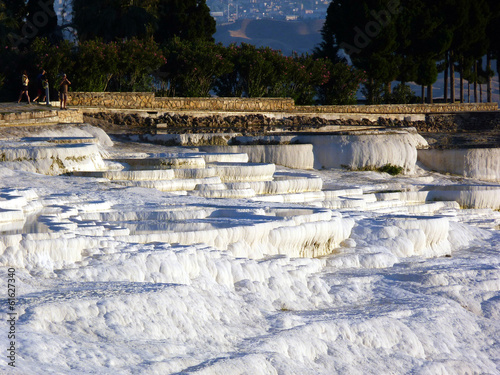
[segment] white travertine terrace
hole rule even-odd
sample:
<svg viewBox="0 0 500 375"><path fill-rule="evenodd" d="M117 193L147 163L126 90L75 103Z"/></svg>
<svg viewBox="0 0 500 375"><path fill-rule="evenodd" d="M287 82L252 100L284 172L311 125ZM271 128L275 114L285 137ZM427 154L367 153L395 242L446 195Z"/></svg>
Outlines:
<svg viewBox="0 0 500 375"><path fill-rule="evenodd" d="M248 161L254 163L273 163L281 166L298 169L313 169L314 165L314 160L313 145L309 144L296 144L292 145L284 144L278 144L274 145L248 145L226 146L203 146L198 148L209 153L216 152L225 152L246 153L248 156Z"/></svg>
<svg viewBox="0 0 500 375"><path fill-rule="evenodd" d="M80 160L69 166L75 175L47 176L68 171L46 171L37 160L25 160L21 171L18 162L0 162L0 277L7 282L9 269L16 268L18 361L15 374L212 374L371 374L400 373L431 374L497 374L500 324L499 187L493 183L442 175L413 166L414 174L395 177L375 172L350 172L340 169L310 171L284 168L271 163L242 162L244 157L189 151L145 144L130 146L79 143L75 138L72 144L95 152L95 162ZM36 155L67 154L73 146L40 140L28 145L26 140L0 142L3 150L23 145ZM385 160L377 144L356 140L365 153L359 160ZM403 137L388 146L391 160L410 160L410 150L398 159L395 152ZM315 150L326 158L345 147L324 145ZM196 163L196 167L185 168L184 160ZM7 368L6 356L2 356L0 368ZM0 318L8 321L5 305ZM69 127L60 136L72 137Z"/></svg>
<svg viewBox="0 0 500 375"><path fill-rule="evenodd" d="M417 159L417 149L422 148L427 146L427 142L419 135L415 132L386 132L388 133L374 134L348 135L301 136L300 140L305 143L311 143L313 146L314 158L314 168L319 169L339 168L345 166L352 169L359 169L367 167L381 167L387 164L390 164L403 167L405 173L414 173Z"/></svg>
<svg viewBox="0 0 500 375"><path fill-rule="evenodd" d="M53 145L49 144L37 145L33 145L29 143L16 144L12 143L8 143L0 146L0 158L6 166L19 170L23 170L38 173L52 175L56 175L69 172L83 170L104 170L106 166L102 158L98 146L92 143L86 144L73 144Z"/></svg>
<svg viewBox="0 0 500 375"><path fill-rule="evenodd" d="M434 187L430 190L426 192L428 200L449 201L455 201L461 206L465 208L481 209L488 208L496 210L500 210L500 186L478 185L457 185L453 186L448 186Z"/></svg>
<svg viewBox="0 0 500 375"><path fill-rule="evenodd" d="M402 167L405 173L414 174L417 157L417 149L424 149L428 147L426 140L417 133L415 129L410 128L403 130L350 131L345 133L321 134L317 133L289 135L271 135L252 137L229 134L212 135L202 134L187 134L149 135L145 138L155 142L175 142L181 145L198 146L201 151L221 153L231 152L248 154L249 161L256 163L272 163L290 168L305 169L325 169L346 167L354 170L365 168L377 168L390 164ZM238 145L228 145L232 142Z"/></svg>
<svg viewBox="0 0 500 375"><path fill-rule="evenodd" d="M439 149L419 150L418 155L418 160L427 168L443 173L449 173L482 180L489 181L500 182L500 148L478 148L474 149Z"/></svg>
<svg viewBox="0 0 500 375"><path fill-rule="evenodd" d="M248 181L264 181L271 180L275 171L275 164L255 164L247 163L243 164L231 163L214 163L209 166L216 170L216 174L225 182Z"/></svg>
<svg viewBox="0 0 500 375"><path fill-rule="evenodd" d="M116 162L124 163L129 165L131 169L179 169L186 168L190 169L195 168L205 168L205 161L203 157L199 156L188 156L180 155L178 156L159 157L137 158L115 159L113 160Z"/></svg>

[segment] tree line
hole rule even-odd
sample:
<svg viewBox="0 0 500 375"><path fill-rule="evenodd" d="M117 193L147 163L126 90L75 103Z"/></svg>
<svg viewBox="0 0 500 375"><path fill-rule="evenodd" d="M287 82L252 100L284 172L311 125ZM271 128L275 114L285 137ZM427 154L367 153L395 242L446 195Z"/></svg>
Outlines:
<svg viewBox="0 0 500 375"><path fill-rule="evenodd" d="M391 82L396 81L403 83L414 82L422 86L422 100L425 96L424 87L428 88L427 101L432 102L433 98L432 85L436 82L439 72L444 72L444 101L464 101L465 93L464 80L474 84L474 99L478 99L477 87L482 88L481 84L487 84L487 100L491 102L491 78L494 74L491 68L491 60L498 60L500 53L500 2L496 0L331 0L322 33L323 40L316 52L332 59L349 59L355 67L366 72L368 78L363 90L370 103L383 102L391 90ZM460 82L459 97L456 99L455 82L457 73Z"/></svg>
<svg viewBox="0 0 500 375"><path fill-rule="evenodd" d="M4 45L9 45L24 48L28 47L37 38L46 38L52 43L56 43L62 40L63 30L74 30L80 42L98 39L107 42L128 38L147 39L153 39L159 43L169 40L174 37L179 37L185 40L199 40L214 41L212 36L216 30L215 20L211 17L209 8L204 0L66 0L62 3L67 6L69 1L72 9L71 22L58 25L57 15L54 11L54 0L0 0L0 42Z"/></svg>
<svg viewBox="0 0 500 375"><path fill-rule="evenodd" d="M30 0L24 3L18 0L0 0L0 39L4 48L0 48L0 96L4 101L15 96L21 71L27 70L33 78L43 69L52 85L57 85L59 75L64 72L71 78L73 89L80 91L156 91L159 96L208 96L212 95L242 97L291 97L299 104L351 104L356 102L356 93L364 78L364 73L343 62L306 54L285 56L279 51L247 44L224 46L214 43L215 23L204 0L73 0L72 24L58 25L53 0ZM62 37L64 27L74 30L77 39L74 44Z"/></svg>
<svg viewBox="0 0 500 375"><path fill-rule="evenodd" d="M360 86L369 103L412 103L420 100L406 83L413 82L429 88L428 100L432 102L432 84L436 82L438 71L445 71L445 99L455 100L455 90L448 91L448 82L454 88L456 71L461 79L460 100L464 99L464 80L478 84L491 82L491 59L498 59L499 41L493 37L499 30L500 5L492 0L354 0L332 0L322 32L323 42L310 54L284 56L280 51L244 44L225 47L214 42L215 23L204 0L72 0L72 19L70 23L58 22L54 9L54 0L0 0L0 99L8 100L17 95L21 71L27 70L33 78L44 68L53 87L62 71L71 77L74 91L153 91L166 96L202 96L291 97L299 104L355 104ZM66 41L62 33L72 31L76 37L74 42ZM483 68L482 57L487 55L488 63ZM393 81L401 83L391 91Z"/></svg>
<svg viewBox="0 0 500 375"><path fill-rule="evenodd" d="M0 20L2 27L0 38L5 46L0 52L0 95L4 98L13 96L19 84L20 71L27 69L33 78L44 68L53 87L62 71L71 77L73 89L81 91L156 91L158 95L173 96L206 96L291 97L299 104L351 104L356 102L356 93L360 84L364 79L364 74L346 63L309 55L284 56L280 51L244 44L225 47L214 42L215 23L204 0L73 0L72 24L58 26L53 0L30 0L22 6L20 1L0 0ZM72 27L78 39L75 44L62 38L63 27ZM42 22L49 17L51 22Z"/></svg>
<svg viewBox="0 0 500 375"><path fill-rule="evenodd" d="M32 77L44 69L51 86L57 85L60 74L64 72L71 78L73 90L92 92L112 91L119 92L154 91L159 96L206 97L213 95L224 97L292 97L297 104L307 105L320 104L354 104L360 83L364 81L364 74L343 62L333 62L328 59L305 55L284 56L281 52L265 47L258 47L248 44L225 46L206 41L186 41L176 37L162 45L151 39L142 40L134 38L107 42L92 39L79 43L77 48L67 40L53 45L45 37L35 40L29 49L22 51L12 48L0 50L0 80L4 76L4 84L0 92L7 101L16 95L20 79L19 68L27 69Z"/></svg>

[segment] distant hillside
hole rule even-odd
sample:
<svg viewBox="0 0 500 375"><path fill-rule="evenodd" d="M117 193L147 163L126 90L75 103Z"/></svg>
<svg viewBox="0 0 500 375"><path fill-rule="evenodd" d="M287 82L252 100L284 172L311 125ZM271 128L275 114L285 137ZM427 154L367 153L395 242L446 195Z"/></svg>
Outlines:
<svg viewBox="0 0 500 375"><path fill-rule="evenodd" d="M320 31L325 21L320 19L313 20L289 21L266 19L258 20L240 19L235 22L236 23L217 25L217 31L214 36L215 40L222 43L227 46L231 43L247 43L259 46L268 46L273 49L280 50L286 55L290 55L294 51L301 53L312 52L313 48L322 41Z"/></svg>

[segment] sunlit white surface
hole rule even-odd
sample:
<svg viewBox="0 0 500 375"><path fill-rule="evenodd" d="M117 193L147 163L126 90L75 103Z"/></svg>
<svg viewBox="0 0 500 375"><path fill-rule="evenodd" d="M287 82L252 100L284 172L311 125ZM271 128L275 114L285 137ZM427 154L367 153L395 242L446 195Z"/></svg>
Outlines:
<svg viewBox="0 0 500 375"><path fill-rule="evenodd" d="M466 177L498 182L500 181L500 148L480 148L476 149L461 149L429 150L420 150L418 153L418 159L428 168L443 173L449 173L466 176Z"/></svg>
<svg viewBox="0 0 500 375"><path fill-rule="evenodd" d="M390 131L378 134L344 135L300 136L300 140L305 143L311 143L313 146L314 158L314 168L319 169L325 169L347 167L353 169L357 169L369 167L377 168L389 164L402 167L405 173L414 173L417 156L417 149L423 148L427 147L427 142L419 135L415 132L407 132Z"/></svg>
<svg viewBox="0 0 500 375"><path fill-rule="evenodd" d="M252 145L224 146L210 146L200 147L200 150L208 152L242 152L247 154L249 162L258 163L273 163L282 166L299 169L312 169L314 166L314 161L313 144L297 144L293 145L283 144L269 145Z"/></svg>
<svg viewBox="0 0 500 375"><path fill-rule="evenodd" d="M250 162L271 163L291 168L306 169L325 169L346 167L355 170L366 168L378 168L388 164L402 167L405 173L415 173L415 164L417 160L417 150L428 148L427 141L412 128L403 130L396 130L392 129L326 134L315 133L287 135L269 135L252 137L229 134L212 135L204 134L183 134L145 135L143 138L160 143L174 142L178 144L189 146L199 146L200 150L211 152L222 152L247 153ZM228 143L236 143L238 146L229 146ZM131 139L139 139L138 136Z"/></svg>
<svg viewBox="0 0 500 375"><path fill-rule="evenodd" d="M16 370L8 367L5 355L0 356L1 371L10 374L379 374L497 374L500 368L500 214L495 206L497 185L425 171L415 166L413 175L396 177L374 172L348 172L338 169L315 171L291 170L269 164L244 168L207 162L205 168L153 169L98 171L101 166L84 164L90 174L51 176L9 168L13 165L0 162L0 277L6 281L8 267L15 267L18 305ZM100 142L94 143L102 160L121 155L155 159L174 156L169 148L141 144L135 154L133 146ZM454 200L456 191L476 193L478 209ZM155 184L179 183L185 195L161 191ZM0 319L7 322L5 293L0 308ZM234 198L236 193L254 192L250 198ZM6 334L0 341L7 348ZM69 128L63 136L72 136Z"/></svg>

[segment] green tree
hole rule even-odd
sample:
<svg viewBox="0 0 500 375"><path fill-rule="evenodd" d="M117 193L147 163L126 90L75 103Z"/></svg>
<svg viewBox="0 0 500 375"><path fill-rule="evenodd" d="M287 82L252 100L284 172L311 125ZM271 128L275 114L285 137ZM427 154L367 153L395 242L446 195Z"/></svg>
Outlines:
<svg viewBox="0 0 500 375"><path fill-rule="evenodd" d="M215 81L220 77L233 71L234 66L232 62L226 58L225 49L222 45L204 41L186 41L175 37L171 42L166 45L165 52L168 63L164 67L165 78L167 81L168 95L176 96L197 97L206 97L210 95L210 91L215 87Z"/></svg>
<svg viewBox="0 0 500 375"><path fill-rule="evenodd" d="M132 38L118 43L117 74L114 79L114 86L111 88L115 91L153 91L153 74L163 67L168 62L158 44L152 39L143 40Z"/></svg>
<svg viewBox="0 0 500 375"><path fill-rule="evenodd" d="M371 88L383 83L389 92L391 82L398 76L401 57L396 53L398 46L398 38L397 17L401 10L399 1L395 0L333 0L329 6L324 26L322 30L323 40L323 48L340 48L348 55L354 66L366 72L369 79L368 102L375 102L374 92ZM330 53L326 49L325 54Z"/></svg>
<svg viewBox="0 0 500 375"><path fill-rule="evenodd" d="M7 7L4 1L0 0L0 45L9 45L9 35L16 30L17 26L17 22L8 11Z"/></svg>
<svg viewBox="0 0 500 375"><path fill-rule="evenodd" d="M156 21L154 37L157 42L162 43L166 42L175 37L185 40L192 41L198 40L209 41L214 41L213 36L216 30L216 22L210 14L210 10L207 5L205 0L157 0L155 15Z"/></svg>
<svg viewBox="0 0 500 375"><path fill-rule="evenodd" d="M339 105L356 104L357 100L356 95L361 83L365 82L365 74L364 72L350 66L344 62L340 62L334 63L330 61L326 60L327 71L326 82L318 86L318 95L320 103L326 105Z"/></svg>
<svg viewBox="0 0 500 375"><path fill-rule="evenodd" d="M24 0L2 0L4 11L7 17L12 19L17 25L19 29L19 33L21 28L27 11L26 9L26 5Z"/></svg>
<svg viewBox="0 0 500 375"><path fill-rule="evenodd" d="M450 48L453 34L451 30L446 27L446 22L441 3L429 0L414 0L405 4L399 16L398 23L404 30L400 35L400 45L397 52L402 56L402 65L400 68L400 75L399 79L403 82L413 81L422 86L422 101L425 101L425 86L428 86L428 92L427 99L430 104L433 100L432 85L436 82L438 74L437 66L437 62L443 58L446 51Z"/></svg>
<svg viewBox="0 0 500 375"><path fill-rule="evenodd" d="M0 101L10 101L18 98L19 83L21 71L26 65L27 60L22 52L15 48L11 47L8 45L4 48L0 48Z"/></svg>
<svg viewBox="0 0 500 375"><path fill-rule="evenodd" d="M99 38L106 42L121 39L131 38L146 39L153 36L158 43L165 43L175 37L190 41L199 40L214 41L212 36L216 30L215 21L210 14L210 10L206 4L205 0L96 0L73 0L73 23L80 41L89 40Z"/></svg>
<svg viewBox="0 0 500 375"><path fill-rule="evenodd" d="M489 42L489 49L493 59L497 59L497 63L500 59L500 37L499 39L500 31L500 2L493 0L488 0L490 11L491 17L488 24L487 31L487 35ZM500 74L500 64L497 65L497 70Z"/></svg>
<svg viewBox="0 0 500 375"><path fill-rule="evenodd" d="M224 59L230 62L233 68L229 71L218 76L214 83L214 90L217 95L223 97L241 97L245 90L245 83L240 74L241 55L240 54L241 47L234 44L232 44L226 48L222 49L222 54Z"/></svg>
<svg viewBox="0 0 500 375"><path fill-rule="evenodd" d="M2 45L8 44L12 47L23 47L27 40L23 37L22 29L26 15L26 6L24 1L16 0L4 0L0 2L0 37L2 41Z"/></svg>
<svg viewBox="0 0 500 375"><path fill-rule="evenodd" d="M460 101L464 102L464 95L463 82L466 70L474 69L474 73L472 77L475 84L482 80L486 80L485 70L477 70L477 61L487 54L488 48L487 28L490 16L489 7L487 0L460 0L462 3L462 19L461 26L454 29L452 44L450 48L450 56L454 57L452 64L455 63L455 66L451 66L453 73L454 67L458 68L460 75ZM453 91L451 96L453 101L454 97Z"/></svg>
<svg viewBox="0 0 500 375"><path fill-rule="evenodd" d="M57 13L54 10L54 0L46 0L42 1L38 0L28 0L26 10L27 12L25 26L25 30L32 34L31 41L37 38L47 38L50 42L55 43L63 39L58 27Z"/></svg>
<svg viewBox="0 0 500 375"><path fill-rule="evenodd" d="M413 104L418 102L418 98L413 91L410 86L403 83L399 83L393 90L389 101L390 103L399 104Z"/></svg>
<svg viewBox="0 0 500 375"><path fill-rule="evenodd" d="M281 79L280 74L276 74L276 67L275 63L277 52L268 47L261 47L257 48L252 45L243 43L239 51L238 63L237 67L239 72L240 79L244 87L244 93L249 97L264 97L275 96L271 93L279 83Z"/></svg>
<svg viewBox="0 0 500 375"><path fill-rule="evenodd" d="M487 63L488 85L488 102L492 101L492 83L491 79L494 73L491 67L491 60L496 59L497 61L497 73L500 73L500 38L497 36L500 35L500 3L496 0L487 0L489 11L490 16L486 30L486 35L488 42Z"/></svg>
<svg viewBox="0 0 500 375"><path fill-rule="evenodd" d="M73 86L78 88L79 91L97 92L106 91L111 80L119 74L118 67L119 43L115 42L106 43L95 40L89 40L79 44L75 58L76 62L75 73L72 77Z"/></svg>
<svg viewBox="0 0 500 375"><path fill-rule="evenodd" d="M319 45L314 48L314 56L320 58L327 58L334 63L342 61L345 62L346 60L345 56L340 57L340 47L336 35L336 31L333 27L332 28L335 17L334 11L338 10L338 7L332 6L327 9L327 15L326 20L332 20L325 23L321 31L322 39Z"/></svg>
<svg viewBox="0 0 500 375"><path fill-rule="evenodd" d="M128 0L73 0L73 24L77 32L80 41L96 39L100 39L106 42L112 41L118 39L138 37L138 38L145 38L151 30L151 25L154 19L153 15L145 8L150 6L150 1Z"/></svg>
<svg viewBox="0 0 500 375"><path fill-rule="evenodd" d="M276 96L285 97L290 97L294 99L295 104L300 105L310 105L314 104L320 87L327 85L331 77L332 65L331 59L323 58L317 58L313 55L305 54L300 55L295 54L291 57L281 56L281 67L277 64L275 68L277 68L276 74L282 77L281 91L278 91Z"/></svg>
<svg viewBox="0 0 500 375"><path fill-rule="evenodd" d="M36 71L38 72L42 69L46 70L51 89L52 88L57 88L58 82L62 73L67 73L71 81L74 73L75 57L73 51L74 45L68 41L63 41L57 45L50 43L47 38L37 38L32 44L30 54L34 62L36 62Z"/></svg>

